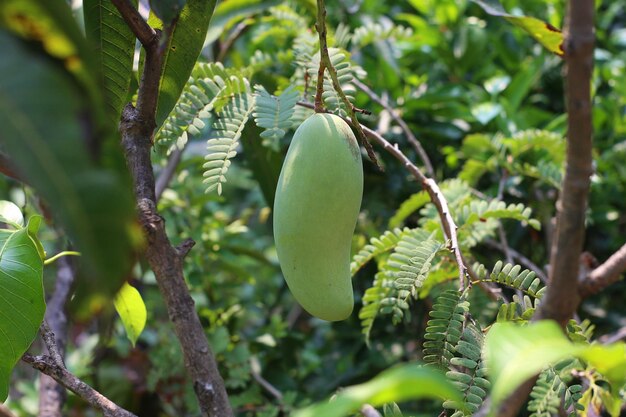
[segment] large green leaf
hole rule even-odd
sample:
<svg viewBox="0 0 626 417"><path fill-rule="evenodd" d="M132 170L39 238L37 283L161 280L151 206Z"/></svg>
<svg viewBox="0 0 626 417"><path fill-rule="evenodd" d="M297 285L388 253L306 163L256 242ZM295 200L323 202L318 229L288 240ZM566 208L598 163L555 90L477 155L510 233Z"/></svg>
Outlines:
<svg viewBox="0 0 626 417"><path fill-rule="evenodd" d="M67 72L63 62L53 59L39 49L32 47L32 42L18 39L0 28L0 43L4 49L0 67L0 144L10 156L24 178L48 202L53 212L82 254L81 276L90 280L78 280L85 294L92 294L100 297L76 298L78 302L87 301L95 309L110 301L110 297L121 285L130 268L137 229L131 187L127 177L109 167L116 154L106 154L107 168L97 161L93 146L106 133L94 128L91 102L73 76Z"/></svg>
<svg viewBox="0 0 626 417"><path fill-rule="evenodd" d="M421 366L414 364L407 364L383 372L368 382L347 388L338 393L333 399L306 408L294 414L294 417L342 417L356 413L365 402L375 407L388 403L424 398L443 398L462 402L460 393L444 375L434 368Z"/></svg>
<svg viewBox="0 0 626 417"><path fill-rule="evenodd" d="M41 217L33 217L26 228L20 228L16 230L0 229L0 404L7 399L10 375L13 368L23 354L28 348L36 336L45 312L45 304L43 288L43 260L38 251L36 232L41 221Z"/></svg>
<svg viewBox="0 0 626 417"><path fill-rule="evenodd" d="M626 380L626 344L621 342L610 345L573 344L565 335L560 327L554 321L540 321L524 327L511 323L495 323L485 338L484 356L492 385L492 410L497 409L499 403L515 390L522 383L542 370L549 365L553 365L566 358L577 357L585 360L600 373L612 385L615 396Z"/></svg>
<svg viewBox="0 0 626 417"><path fill-rule="evenodd" d="M83 7L86 34L88 39L92 42L96 49L96 55L101 77L101 82L104 92L107 111L115 123L119 120L122 108L127 97L131 78L135 43L135 37L123 19L111 0L84 0ZM138 2L134 0L135 7Z"/></svg>
<svg viewBox="0 0 626 417"><path fill-rule="evenodd" d="M497 0L472 0L481 7L489 14L496 16L502 17L514 25L519 27L524 30L548 50L560 56L564 55L563 46L563 35L561 31L548 23L533 17L514 15L507 13Z"/></svg>
<svg viewBox="0 0 626 417"><path fill-rule="evenodd" d="M159 90L159 94L156 115L157 129L163 123L177 102L200 54L217 0L188 0L175 24L170 42L164 54L164 65ZM149 23L154 27L160 28L162 24L155 14L150 14Z"/></svg>

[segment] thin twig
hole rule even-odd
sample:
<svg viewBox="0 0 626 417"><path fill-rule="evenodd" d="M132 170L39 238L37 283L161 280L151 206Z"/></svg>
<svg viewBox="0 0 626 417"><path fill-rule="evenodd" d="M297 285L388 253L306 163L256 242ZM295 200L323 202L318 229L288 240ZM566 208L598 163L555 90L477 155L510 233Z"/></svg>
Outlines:
<svg viewBox="0 0 626 417"><path fill-rule="evenodd" d="M48 325L46 321L43 321L40 327L40 333L45 345L54 364L61 367L65 367L64 359L60 351L54 334Z"/></svg>
<svg viewBox="0 0 626 417"><path fill-rule="evenodd" d="M60 384L74 393L86 401L93 407L102 411L105 417L137 417L136 415L120 407L74 375L68 371L65 367L58 364L48 356L43 355L39 356L34 356L27 353L22 356L22 361L43 373L51 377Z"/></svg>
<svg viewBox="0 0 626 417"><path fill-rule="evenodd" d="M122 17L143 46L147 48L154 40L156 33L143 18L136 7L128 0L112 0L112 2L119 11Z"/></svg>
<svg viewBox="0 0 626 417"><path fill-rule="evenodd" d="M263 377L259 371L260 367L256 358L250 358L250 364L251 374L254 380L263 388L275 398L281 403L283 399L283 393L275 387L268 381Z"/></svg>
<svg viewBox="0 0 626 417"><path fill-rule="evenodd" d="M356 115L356 109L349 100L342 89L335 69L330 59L327 42L327 35L325 19L326 15L325 4L324 0L317 0L317 4L318 10L316 27L319 36L320 50L320 66L318 72L318 81L314 107L316 113L324 112L322 101L324 69L328 70L332 83L333 87L344 104L352 122L352 126L356 131L359 142L363 144L371 161L382 171L381 167L371 145L367 140L363 130Z"/></svg>
<svg viewBox="0 0 626 417"><path fill-rule="evenodd" d="M217 62L223 62L228 52L236 40L243 34L246 29L250 27L248 23L244 20L238 24L234 28L224 42L220 45L220 49L217 58L214 60Z"/></svg>
<svg viewBox="0 0 626 417"><path fill-rule="evenodd" d="M185 148L187 144L185 146L175 149L170 156L166 165L161 171L156 179L155 186L156 201L159 201L164 191L168 186L172 179L180 162Z"/></svg>
<svg viewBox="0 0 626 417"><path fill-rule="evenodd" d="M626 243L621 248L612 255L602 264L590 272L579 284L579 292L582 297L587 297L597 293L608 286L618 281L620 277L626 270Z"/></svg>
<svg viewBox="0 0 626 417"><path fill-rule="evenodd" d="M614 343L623 339L626 338L626 327L622 327L615 332L610 334L606 334L598 338L599 343L608 344Z"/></svg>
<svg viewBox="0 0 626 417"><path fill-rule="evenodd" d="M50 333L53 333L55 348L48 351L51 355L54 354L57 358L57 364L63 365L63 358L65 354L67 341L67 316L65 312L65 307L70 294L75 277L75 270L70 258L61 258L58 263L57 274L54 292L47 302L44 323L48 324ZM42 374L39 382L39 417L61 417L66 397L66 389L48 375Z"/></svg>
<svg viewBox="0 0 626 417"><path fill-rule="evenodd" d="M424 164L426 172L430 177L435 177L434 169L429 157L419 141L399 114L400 113L385 100L379 96L365 84L358 79L354 78L352 82L355 85L368 95L373 100L382 106L396 122L403 132L407 139L421 159Z"/></svg>
<svg viewBox="0 0 626 417"><path fill-rule="evenodd" d="M541 268L529 259L519 252L511 248L507 248L512 258L528 269L533 271L540 279L543 283L547 283L547 277L542 268ZM504 248L501 243L490 239L483 241L486 245L504 252Z"/></svg>
<svg viewBox="0 0 626 417"><path fill-rule="evenodd" d="M415 177L429 195L432 202L437 209L442 225L445 238L450 240L449 247L455 258L459 271L459 284L461 291L465 289L466 283L471 286L471 282L468 278L467 270L459 247L457 233L457 227L448 208L447 202L436 182L432 179L427 178L416 165L411 162L402 152L397 145L392 145L383 137L375 131L359 124L358 125L366 135L401 162L404 167ZM315 105L305 102L296 103L301 106L313 109ZM343 118L347 122L352 124L355 122Z"/></svg>

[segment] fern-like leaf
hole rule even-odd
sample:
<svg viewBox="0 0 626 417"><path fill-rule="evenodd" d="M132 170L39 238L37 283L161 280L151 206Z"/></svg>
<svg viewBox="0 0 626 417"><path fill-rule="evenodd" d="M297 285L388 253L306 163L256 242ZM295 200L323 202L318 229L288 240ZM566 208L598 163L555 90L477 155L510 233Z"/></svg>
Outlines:
<svg viewBox="0 0 626 417"><path fill-rule="evenodd" d="M155 143L162 149L171 149L173 145L181 149L188 140L188 135L199 135L205 126L212 121L212 111L219 112L231 99L235 95L249 91L249 85L247 79L236 71L227 70L219 63L197 63L189 80L184 88L181 96L175 107L163 124L155 138Z"/></svg>
<svg viewBox="0 0 626 417"><path fill-rule="evenodd" d="M375 319L378 315L381 307L381 302L395 292L392 281L386 278L384 274L379 272L375 276L372 287L366 290L362 300L363 306L359 312L359 318L361 321L362 333L364 334L366 343L369 347L370 333Z"/></svg>
<svg viewBox="0 0 626 417"><path fill-rule="evenodd" d="M554 366L548 368L541 373L530 395L531 399L528 405L528 410L532 412L530 417L549 417L558 413L559 408L562 404L565 410L570 410L567 415L570 417L576 416L578 410L584 410L584 406L578 404L578 400L582 397L582 386L577 384L568 386L569 381L571 381L571 369L575 368L577 364L577 360L565 360Z"/></svg>
<svg viewBox="0 0 626 417"><path fill-rule="evenodd" d="M371 238L370 243L362 248L353 258L351 265L351 275L353 276L365 265L376 257L394 249L402 237L412 232L411 229L406 228L402 229L397 228L392 230L386 231L380 236Z"/></svg>
<svg viewBox="0 0 626 417"><path fill-rule="evenodd" d="M472 225L472 224L486 219L495 218L500 219L507 218L521 221L525 221L534 228L540 230L540 224L538 220L531 218L532 210L522 204L514 204L506 205L504 201L494 200L489 202L482 200L473 200L461 207L456 213L457 222L460 227Z"/></svg>
<svg viewBox="0 0 626 417"><path fill-rule="evenodd" d="M207 193L215 189L221 195L223 183L227 181L225 176L231 163L231 159L237 154L238 141L241 136L243 129L251 114L254 106L254 96L244 93L234 97L231 102L227 104L219 114L220 118L213 124L213 129L207 145L207 153L203 167L205 171L203 175L205 178L203 182L207 185Z"/></svg>
<svg viewBox="0 0 626 417"><path fill-rule="evenodd" d="M426 232L416 229L419 233L407 234L401 238L382 270L386 277L393 281L396 290L394 296L387 298L381 302L383 314L392 312L394 325L402 320L404 313L409 307L409 297L417 298L420 290L431 269L431 265L437 253L443 248L444 244L435 240Z"/></svg>
<svg viewBox="0 0 626 417"><path fill-rule="evenodd" d="M481 281L489 282L493 282L519 290L526 294L535 298L541 298L545 290L545 288L534 272L527 269L522 270L522 266L509 264L504 265L502 261L498 261L491 272L487 273L485 268L482 264L478 267L476 272Z"/></svg>
<svg viewBox="0 0 626 417"><path fill-rule="evenodd" d="M451 415L455 417L470 416L480 408L489 390L490 384L486 377L486 372L482 360L481 353L483 342L483 336L480 328L472 324L468 324L463 331L461 338L455 347L455 356L450 359L450 363L454 368L447 372L446 375L457 387L463 394L463 403L448 400L443 403L444 408L457 410ZM462 410L467 410L471 414L465 414Z"/></svg>
<svg viewBox="0 0 626 417"><path fill-rule="evenodd" d="M410 39L413 34L413 30L409 28L398 25L388 24L385 25L378 22L374 22L370 21L359 27L355 30L351 40L353 45L361 48L376 41L387 40L397 41Z"/></svg>
<svg viewBox="0 0 626 417"><path fill-rule="evenodd" d="M423 359L427 364L436 366L446 370L449 368L451 359L455 356L455 347L458 343L461 337L463 328L464 316L469 311L469 303L461 295L458 291L452 290L446 290L437 299L432 309L429 314L430 318L427 325L423 347Z"/></svg>
<svg viewBox="0 0 626 417"><path fill-rule="evenodd" d="M292 126L292 118L298 98L298 93L291 85L278 96L271 96L261 85L255 86L256 94L255 109L253 114L257 126L261 127L265 129L260 135L263 140L263 144L277 150L278 148L278 140L285 135L286 130Z"/></svg>
<svg viewBox="0 0 626 417"><path fill-rule="evenodd" d="M498 310L497 319L498 322L507 321L513 321L521 323L526 323L531 319L539 304L539 299L536 298L534 304L528 295L524 295L523 299L520 300L516 293L511 302L502 304Z"/></svg>

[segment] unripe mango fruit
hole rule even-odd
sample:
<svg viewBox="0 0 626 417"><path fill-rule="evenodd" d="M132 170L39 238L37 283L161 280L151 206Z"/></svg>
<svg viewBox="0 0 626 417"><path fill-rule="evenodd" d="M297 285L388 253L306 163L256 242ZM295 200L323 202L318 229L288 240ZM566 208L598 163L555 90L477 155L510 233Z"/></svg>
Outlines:
<svg viewBox="0 0 626 417"><path fill-rule="evenodd" d="M279 177L274 204L274 234L278 258L286 281L293 295L306 311L319 318L330 321L343 320L350 316L354 305L350 269L350 256L351 242L360 208L363 189L363 170L359 146L348 124L337 116L329 114L315 114L304 121L295 132Z"/></svg>

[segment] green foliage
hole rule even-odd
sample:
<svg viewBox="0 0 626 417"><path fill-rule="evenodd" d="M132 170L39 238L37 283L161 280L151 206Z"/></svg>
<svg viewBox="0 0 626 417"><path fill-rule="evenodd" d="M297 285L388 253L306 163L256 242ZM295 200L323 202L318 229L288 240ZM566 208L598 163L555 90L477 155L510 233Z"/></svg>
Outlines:
<svg viewBox="0 0 626 417"><path fill-rule="evenodd" d="M225 69L221 63L198 63L192 73L177 104L164 123L157 135L155 141L162 149L182 148L187 144L189 134L195 136L202 137L203 129L213 118L211 111L220 112L233 96L249 92L249 84L247 80L240 72Z"/></svg>
<svg viewBox="0 0 626 417"><path fill-rule="evenodd" d="M0 317L4 318L0 322L0 395L0 401L5 402L9 391L9 381L12 369L34 340L44 316L45 308L45 303L43 291L43 259L39 249L41 245L36 235L42 220L40 217L31 217L25 227L19 227L15 229L0 229L0 300Z"/></svg>

